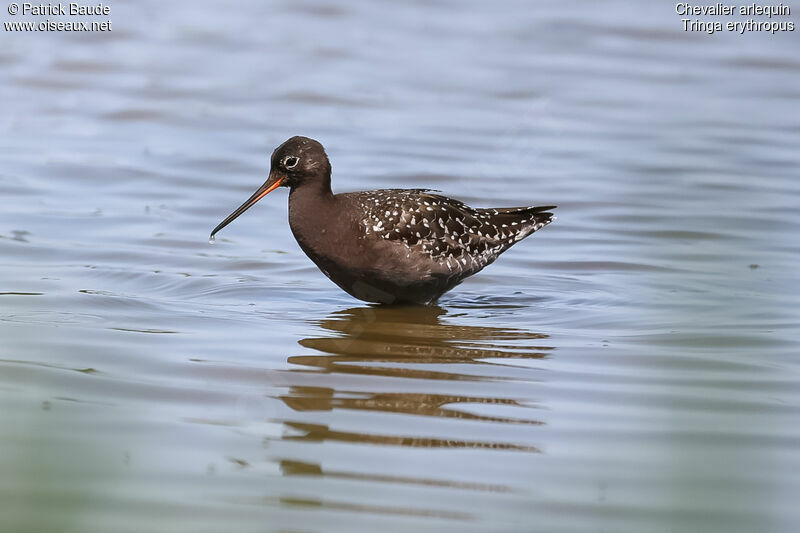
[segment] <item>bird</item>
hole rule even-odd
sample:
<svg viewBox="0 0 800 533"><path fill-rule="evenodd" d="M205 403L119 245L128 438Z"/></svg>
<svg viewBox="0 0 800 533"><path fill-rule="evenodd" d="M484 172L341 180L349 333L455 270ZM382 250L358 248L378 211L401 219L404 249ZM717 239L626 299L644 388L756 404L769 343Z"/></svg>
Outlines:
<svg viewBox="0 0 800 533"><path fill-rule="evenodd" d="M289 187L288 217L291 230L301 249L331 281L356 299L378 304L436 304L442 295L493 262L510 247L555 220L554 205L504 208L474 208L430 189L385 189L333 194L331 187L331 164L322 144L311 138L295 135L276 148L271 157L271 166L266 183L210 232L209 242L213 243L216 234L269 193L279 187Z"/></svg>

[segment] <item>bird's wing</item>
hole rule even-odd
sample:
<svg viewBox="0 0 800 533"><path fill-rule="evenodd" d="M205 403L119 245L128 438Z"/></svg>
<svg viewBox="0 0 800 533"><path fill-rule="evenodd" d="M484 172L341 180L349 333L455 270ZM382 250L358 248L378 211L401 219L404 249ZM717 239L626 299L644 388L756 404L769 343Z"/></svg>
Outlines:
<svg viewBox="0 0 800 533"><path fill-rule="evenodd" d="M409 252L425 254L433 261L452 271L461 271L466 276L476 272L494 261L497 256L513 244L552 221L553 215L547 211L555 206L493 209L474 209L459 201L442 196L425 189L388 189L364 193L360 200L365 209L363 224L368 235L406 246Z"/></svg>

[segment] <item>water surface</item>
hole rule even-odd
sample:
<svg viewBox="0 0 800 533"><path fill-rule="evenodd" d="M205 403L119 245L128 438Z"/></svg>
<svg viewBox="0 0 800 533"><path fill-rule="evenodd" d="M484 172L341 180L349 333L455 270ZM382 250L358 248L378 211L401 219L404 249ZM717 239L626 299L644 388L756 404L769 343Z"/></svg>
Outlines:
<svg viewBox="0 0 800 533"><path fill-rule="evenodd" d="M4 33L0 59L0 407L0 531L616 531L795 531L800 520L800 438L798 234L800 230L800 70L798 34L686 34L671 6L583 2L442 3L241 3L229 8L210 2L114 3L112 34ZM430 187L477 206L558 204L558 219L429 308L367 306L341 292L300 252L287 226L285 189L273 193L208 244L207 233L265 180L272 148L296 133L320 139L331 155L337 192L382 187Z"/></svg>

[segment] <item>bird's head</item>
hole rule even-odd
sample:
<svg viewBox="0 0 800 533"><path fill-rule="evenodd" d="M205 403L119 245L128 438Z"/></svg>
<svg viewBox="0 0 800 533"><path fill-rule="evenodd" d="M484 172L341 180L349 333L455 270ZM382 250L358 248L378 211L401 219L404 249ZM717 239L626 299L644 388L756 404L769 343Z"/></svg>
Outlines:
<svg viewBox="0 0 800 533"><path fill-rule="evenodd" d="M271 168L266 182L246 201L217 226L210 235L210 239L213 243L214 235L262 198L275 189L282 186L288 187L293 190L302 187L318 186L323 193L330 192L330 179L331 167L323 146L317 141L303 136L293 136L275 149L271 158Z"/></svg>

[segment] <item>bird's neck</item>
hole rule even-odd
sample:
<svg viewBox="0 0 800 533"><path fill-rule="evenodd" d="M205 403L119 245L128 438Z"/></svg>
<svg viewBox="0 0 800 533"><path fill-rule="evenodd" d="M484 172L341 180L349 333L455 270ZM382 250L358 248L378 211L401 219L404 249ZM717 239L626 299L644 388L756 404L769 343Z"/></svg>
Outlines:
<svg viewBox="0 0 800 533"><path fill-rule="evenodd" d="M289 196L289 220L290 226L296 238L302 244L314 245L318 239L328 233L327 225L336 220L335 211L335 200L328 181L321 180L308 183L304 183L297 187L291 189Z"/></svg>
<svg viewBox="0 0 800 533"><path fill-rule="evenodd" d="M333 201L333 195L330 185L330 177L328 174L325 179L318 180L302 183L298 186L294 187L290 190L289 198L290 210L293 204L299 207L309 210L308 213L312 213L315 208L319 208Z"/></svg>

